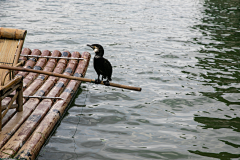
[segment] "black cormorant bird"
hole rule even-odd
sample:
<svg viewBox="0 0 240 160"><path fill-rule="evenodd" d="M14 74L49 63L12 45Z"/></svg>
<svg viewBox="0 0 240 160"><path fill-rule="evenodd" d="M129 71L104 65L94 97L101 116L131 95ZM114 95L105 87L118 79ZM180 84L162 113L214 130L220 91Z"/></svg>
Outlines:
<svg viewBox="0 0 240 160"><path fill-rule="evenodd" d="M94 68L98 75L98 77L95 81L96 85L97 84L101 83L100 76L101 74L102 76L102 80L104 79L108 79L102 83L108 86L110 85L109 81L111 81L112 72L112 68L111 64L108 60L103 57L104 53L104 50L102 46L98 44L94 44L90 45L88 44L86 45L90 47L94 50L95 54L93 61Z"/></svg>

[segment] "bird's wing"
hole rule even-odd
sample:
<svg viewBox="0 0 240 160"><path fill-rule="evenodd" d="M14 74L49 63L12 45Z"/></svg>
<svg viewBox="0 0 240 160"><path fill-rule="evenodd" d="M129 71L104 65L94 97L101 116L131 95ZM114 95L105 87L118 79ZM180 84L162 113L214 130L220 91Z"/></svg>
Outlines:
<svg viewBox="0 0 240 160"><path fill-rule="evenodd" d="M104 66L106 75L111 79L112 73L112 66L110 62L106 59L104 61Z"/></svg>

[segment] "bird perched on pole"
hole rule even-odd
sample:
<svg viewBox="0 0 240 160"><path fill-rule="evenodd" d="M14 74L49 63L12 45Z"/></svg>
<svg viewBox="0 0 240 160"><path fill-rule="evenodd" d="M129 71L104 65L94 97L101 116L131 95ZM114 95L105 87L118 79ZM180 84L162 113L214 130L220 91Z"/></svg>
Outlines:
<svg viewBox="0 0 240 160"><path fill-rule="evenodd" d="M93 61L94 68L98 76L98 77L95 81L96 85L97 84L101 83L100 76L101 74L102 76L102 80L104 84L108 86L110 85L109 81L111 81L112 71L112 66L110 62L106 59L103 57L104 53L104 50L102 46L98 44L93 44L91 45L87 44L87 46L91 47L95 53L95 55ZM103 79L108 79L105 81L103 81Z"/></svg>

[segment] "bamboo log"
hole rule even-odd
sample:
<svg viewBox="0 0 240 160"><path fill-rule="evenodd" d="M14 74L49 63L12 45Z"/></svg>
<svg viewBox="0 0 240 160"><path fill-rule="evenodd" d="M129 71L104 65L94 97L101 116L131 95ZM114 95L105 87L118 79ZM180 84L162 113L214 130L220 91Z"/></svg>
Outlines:
<svg viewBox="0 0 240 160"><path fill-rule="evenodd" d="M26 88L31 85L36 78L37 78L38 74L38 73L31 72L33 73L29 73L23 80L23 87ZM38 69L42 69L46 64L47 63L47 59L45 58L41 58L37 60L36 64L33 68L36 70ZM45 49L42 53L43 56L47 55L47 56L51 54L50 51L46 50Z"/></svg>
<svg viewBox="0 0 240 160"><path fill-rule="evenodd" d="M7 123L14 115L16 112L16 110L15 109L11 109L11 111L10 109L4 117L3 116L2 123L2 127L4 127ZM15 108L19 107L18 106L17 103ZM3 105L2 108L3 110ZM12 107L14 107L13 105ZM5 107L6 109L6 106Z"/></svg>
<svg viewBox="0 0 240 160"><path fill-rule="evenodd" d="M36 98L31 98L31 99L27 101L24 105L24 111L22 112L18 112L8 121L7 125L4 126L4 128L1 132L0 141L0 148L2 148L5 143L6 143L22 124L30 115L33 111L39 102L40 100Z"/></svg>
<svg viewBox="0 0 240 160"><path fill-rule="evenodd" d="M21 144L27 140L32 132L33 132L42 119L47 113L51 107L53 102L54 101L45 100L41 102L40 103L36 108L31 115L21 126L13 136L2 148L0 153L0 157L3 158L8 158L10 154L11 155L12 155L18 151L21 146ZM69 70L74 71L77 66L78 62L79 61L73 60L69 61L69 62L65 71L64 74L68 75L72 75L74 73L72 72L67 71ZM64 83L64 86L67 86L69 79L62 78L58 80L63 83ZM80 54L75 52L72 55L72 57L80 57ZM54 93L57 94L53 96L58 96L63 91L59 91ZM63 89L65 88L60 87ZM11 150L8 149L11 148Z"/></svg>
<svg viewBox="0 0 240 160"><path fill-rule="evenodd" d="M69 79L64 78L60 78L53 88L49 93L48 96L52 97L53 96L59 96L65 88L67 84L69 81ZM78 61L74 60L70 60L63 74L64 75L70 76L72 75L74 70L76 69ZM81 56L80 53L76 52L78 53L76 55L75 51L72 55L72 57L79 57Z"/></svg>
<svg viewBox="0 0 240 160"><path fill-rule="evenodd" d="M4 147L3 146L17 130L25 121L35 109L39 103L40 101L40 99L36 98L30 98L24 105L24 111L22 112L18 112L8 121L7 125L5 125L4 129L1 133L0 140L0 148ZM58 73L62 73L62 72L66 66L67 62L67 60L62 59L61 61L60 59L54 70L55 73L55 71ZM46 101L50 101L51 102L50 107L51 106L53 101L49 99L44 99L41 104L42 104L42 107L39 108L42 108L49 107L47 104L46 106ZM33 53L40 53L40 51L38 50L34 50ZM48 79L59 79L55 77L51 78ZM72 54L66 53L69 55L65 55L68 57ZM21 73L25 73L23 72L21 71ZM53 82L55 82L54 80Z"/></svg>
<svg viewBox="0 0 240 160"><path fill-rule="evenodd" d="M34 72L32 72L28 74L23 80L23 84L24 88L26 88L30 86L32 84L39 74ZM33 68L33 69L38 70L42 70L42 68L46 65L47 61L47 59L45 58L42 58L38 59L34 67ZM51 54L50 51L46 50L44 51L43 51L41 55L49 55Z"/></svg>
<svg viewBox="0 0 240 160"><path fill-rule="evenodd" d="M28 48L23 48L21 54L22 55L28 55L32 53L32 51ZM27 57L20 56L18 60L20 62L21 61L25 61L23 62L27 61Z"/></svg>
<svg viewBox="0 0 240 160"><path fill-rule="evenodd" d="M3 117L2 122L2 126L4 126L13 116L16 112L16 110L12 110L11 108L11 110L7 112L6 116ZM23 49L21 54L24 55L28 55L32 53L32 52L29 48L25 48ZM2 107L4 108L9 103L10 99L11 98L7 97L3 100L2 101ZM25 57L19 57L19 62L21 62L25 63L26 60L27 62L27 58ZM16 72L13 74L17 74L17 70Z"/></svg>
<svg viewBox="0 0 240 160"><path fill-rule="evenodd" d="M10 28L6 28L0 27L0 38L16 39L24 39L26 35L27 31L25 30L16 29Z"/></svg>
<svg viewBox="0 0 240 160"><path fill-rule="evenodd" d="M95 83L95 80L86 78L77 77L71 76L60 74L49 72L42 71L38 70L29 69L25 68L13 67L4 65L0 65L0 68L5 69L15 70L27 72L32 72L54 76L58 77L71 79L76 80L82 81L86 82ZM141 88L139 87L130 86L124 85L113 83L110 82L110 86L120 88L128 89L130 90L141 91ZM100 84L104 85L103 81L102 80Z"/></svg>
<svg viewBox="0 0 240 160"><path fill-rule="evenodd" d="M23 68L34 68L32 67L36 64L36 60L34 59L31 59L27 60ZM41 53L41 51L37 49L35 49L32 51L32 55L40 55ZM20 71L20 73L19 71L17 75L21 75L24 79L28 74L28 72L24 72ZM22 88L25 89L25 88L26 87Z"/></svg>
<svg viewBox="0 0 240 160"><path fill-rule="evenodd" d="M48 79L48 77L49 75L40 74L39 77L41 76L42 77L44 76L44 80L46 80L45 82L38 90L34 95L35 96L40 96L47 95L57 82L59 78L59 77L50 76ZM59 74L63 73L64 69L65 69L67 64L67 60L63 59L59 60L57 64L57 62L56 59L50 59L51 65L49 63L49 67L54 69L53 72L54 73L59 73ZM55 50L54 52L53 50L53 55L58 56L58 55L60 56L61 54L62 53L57 50ZM43 78L42 78L38 78L42 80L43 83ZM51 95L53 96L51 97L57 97L55 96ZM55 66L56 64L56 68Z"/></svg>
<svg viewBox="0 0 240 160"><path fill-rule="evenodd" d="M31 94L27 94L26 92L31 92L35 91L33 90L29 87L27 86L31 86L30 85L38 75L37 73L29 73L23 80L23 86L24 90L26 88L28 89L23 92L25 92L25 94L29 95ZM45 58L39 58L41 59L37 59L39 60L37 61L35 66L44 67L47 61L47 59ZM3 105L7 105L11 100L10 98L7 98L3 100ZM46 50L42 52L42 55L49 55L51 54L50 51ZM40 50L35 50L35 52L40 52L41 54ZM24 98L23 103L25 103L25 99ZM35 85L34 87L36 87Z"/></svg>
<svg viewBox="0 0 240 160"><path fill-rule="evenodd" d="M60 100L55 103L50 110L43 120L32 134L31 136L26 142L21 149L20 149L15 157L19 159L22 158L30 160L31 159L35 159L38 153L45 141L60 118L66 109L73 96L72 92L69 92L70 90L74 92L76 92L76 91L79 86L81 82L82 81L71 80L64 91L61 95L61 97L65 99L64 100ZM84 51L83 56L88 61L80 61L76 70L75 74L80 74L85 75L90 58L90 54L85 52Z"/></svg>

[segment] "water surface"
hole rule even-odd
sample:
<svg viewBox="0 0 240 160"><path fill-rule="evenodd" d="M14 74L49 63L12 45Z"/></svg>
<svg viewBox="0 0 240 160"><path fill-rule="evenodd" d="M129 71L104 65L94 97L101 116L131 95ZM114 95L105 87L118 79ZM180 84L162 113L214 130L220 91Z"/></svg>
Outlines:
<svg viewBox="0 0 240 160"><path fill-rule="evenodd" d="M143 92L137 92L92 84L84 83L72 103L69 109L56 130L41 151L37 159L42 160L49 159L53 160L64 159L157 159L240 159L240 153L240 78L239 74L240 68L240 4L238 0L171 0L134 0L130 1L106 0L82 0L56 1L52 0L30 1L0 0L0 26L24 29L28 30L24 46L32 49L51 50L88 51L94 56L93 51L85 44L101 43L105 50L105 57L113 64L113 82L116 83L141 87ZM88 78L97 78L91 61L86 76Z"/></svg>

